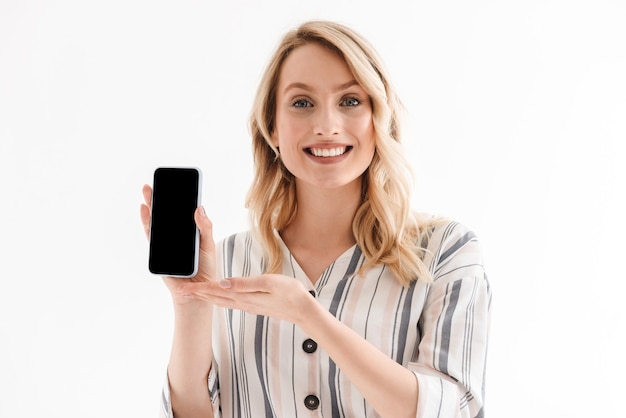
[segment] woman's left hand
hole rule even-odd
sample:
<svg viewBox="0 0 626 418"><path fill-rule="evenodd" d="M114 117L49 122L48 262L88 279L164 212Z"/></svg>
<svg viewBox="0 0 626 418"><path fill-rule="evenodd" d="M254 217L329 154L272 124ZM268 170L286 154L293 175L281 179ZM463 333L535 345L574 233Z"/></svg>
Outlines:
<svg viewBox="0 0 626 418"><path fill-rule="evenodd" d="M183 296L208 301L218 306L245 311L252 314L262 315L297 323L301 320L304 312L303 307L313 299L304 286L297 280L291 277L275 274L265 274L251 277L233 277L213 282L191 283L180 286L179 291Z"/></svg>

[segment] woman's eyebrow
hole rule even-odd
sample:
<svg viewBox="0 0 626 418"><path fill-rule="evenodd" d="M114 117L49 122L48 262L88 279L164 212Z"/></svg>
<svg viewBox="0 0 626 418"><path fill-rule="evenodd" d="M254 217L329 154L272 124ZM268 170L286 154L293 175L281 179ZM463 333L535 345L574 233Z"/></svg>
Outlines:
<svg viewBox="0 0 626 418"><path fill-rule="evenodd" d="M286 92L292 89L301 89L309 91L310 91L314 90L309 86L307 84L298 82L293 82L295 83L291 83L285 87L284 91Z"/></svg>
<svg viewBox="0 0 626 418"><path fill-rule="evenodd" d="M289 84L285 87L284 92L286 92L292 89L300 89L312 92L316 89L304 83L298 82L294 82ZM334 88L333 92L338 92L349 88L355 85L359 85L357 81L353 79L345 83L343 83Z"/></svg>
<svg viewBox="0 0 626 418"><path fill-rule="evenodd" d="M355 85L358 85L357 81L353 79L336 87L334 91L337 92L347 89Z"/></svg>

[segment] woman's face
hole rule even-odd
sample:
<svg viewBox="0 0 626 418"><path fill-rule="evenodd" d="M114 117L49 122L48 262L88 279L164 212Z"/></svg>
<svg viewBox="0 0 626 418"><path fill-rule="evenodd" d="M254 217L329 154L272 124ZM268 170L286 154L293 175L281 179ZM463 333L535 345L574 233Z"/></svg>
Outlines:
<svg viewBox="0 0 626 418"><path fill-rule="evenodd" d="M280 149L280 157L287 169L295 176L298 183L321 188L336 188L352 184L360 187L360 177L371 163L375 150L375 143L371 104L367 93L356 81L344 60L334 52L316 43L310 43L293 50L283 63L278 82L275 126L272 136L272 143Z"/></svg>

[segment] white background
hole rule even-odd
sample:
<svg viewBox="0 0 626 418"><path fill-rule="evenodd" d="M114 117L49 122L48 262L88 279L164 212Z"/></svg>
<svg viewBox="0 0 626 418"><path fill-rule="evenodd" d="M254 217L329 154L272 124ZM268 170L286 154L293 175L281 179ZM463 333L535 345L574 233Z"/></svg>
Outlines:
<svg viewBox="0 0 626 418"><path fill-rule="evenodd" d="M488 417L614 417L623 413L625 357L623 281L624 214L626 115L626 4L621 1L337 1L263 1L229 2L120 0L98 1L0 0L0 417L150 417L156 414L169 351L173 318L167 292L159 279L147 273L147 245L139 220L140 191L158 165L197 165L205 171L204 202L219 238L248 227L243 200L251 179L250 143L246 123L259 76L281 34L306 19L325 18L348 24L368 37L384 58L409 113L407 152L418 178L414 202L416 209L452 216L472 228L481 238L494 297L487 393Z"/></svg>

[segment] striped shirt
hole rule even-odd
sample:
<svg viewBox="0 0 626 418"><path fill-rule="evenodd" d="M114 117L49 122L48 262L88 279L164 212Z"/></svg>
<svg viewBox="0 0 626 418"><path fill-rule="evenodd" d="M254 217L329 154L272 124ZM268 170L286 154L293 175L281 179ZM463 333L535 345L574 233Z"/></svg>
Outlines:
<svg viewBox="0 0 626 418"><path fill-rule="evenodd" d="M450 222L435 229L426 246L424 261L433 276L433 283L414 282L410 287L402 287L385 266L371 268L363 277L355 274L366 260L356 244L332 263L314 285L310 282L283 242L283 273L303 283L322 305L334 315L387 355L414 373L419 387L418 418L484 417L484 385L491 293L483 267L480 246L474 234L458 223ZM213 329L214 358L208 383L216 417L233 418L286 417L375 417L379 416L325 352L296 326L289 322L230 309L216 308ZM218 245L219 275L223 277L261 275L261 248L248 231L226 238ZM162 416L172 418L168 384L166 380L162 398Z"/></svg>

